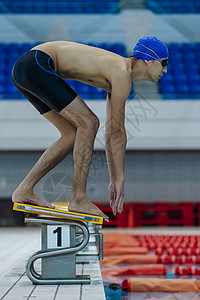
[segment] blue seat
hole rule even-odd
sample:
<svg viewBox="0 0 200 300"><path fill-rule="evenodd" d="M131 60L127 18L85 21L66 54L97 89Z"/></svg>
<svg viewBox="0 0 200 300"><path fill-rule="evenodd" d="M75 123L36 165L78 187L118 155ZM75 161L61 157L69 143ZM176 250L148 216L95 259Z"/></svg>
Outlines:
<svg viewBox="0 0 200 300"><path fill-rule="evenodd" d="M172 13L198 13L200 10L200 4L198 0L194 1L182 0L171 1L167 0L156 0L158 1L151 0L147 0L147 8L150 9L156 13L167 13L165 12Z"/></svg>
<svg viewBox="0 0 200 300"><path fill-rule="evenodd" d="M176 65L178 66L174 68L173 67L172 72L174 76L174 78L179 77L179 75L185 73L185 66L182 64L178 65Z"/></svg>
<svg viewBox="0 0 200 300"><path fill-rule="evenodd" d="M3 82L0 81L0 94L3 93L4 93L4 86Z"/></svg>
<svg viewBox="0 0 200 300"><path fill-rule="evenodd" d="M190 92L195 93L200 93L200 83L198 82L192 82L189 84L190 90Z"/></svg>
<svg viewBox="0 0 200 300"><path fill-rule="evenodd" d="M105 91L101 89L97 88L95 89L95 93L94 97L97 99L103 99L101 100L106 99L106 91Z"/></svg>
<svg viewBox="0 0 200 300"><path fill-rule="evenodd" d="M186 93L190 92L190 89L188 83L187 85L187 81L177 81L175 84L175 88L177 93Z"/></svg>
<svg viewBox="0 0 200 300"><path fill-rule="evenodd" d="M173 83L170 82L164 85L162 85L160 89L162 93L175 93L175 85L174 87Z"/></svg>
<svg viewBox="0 0 200 300"><path fill-rule="evenodd" d="M199 82L200 80L200 75L197 73L193 73L193 75L192 73L190 77L188 74L187 78L188 82Z"/></svg>
<svg viewBox="0 0 200 300"><path fill-rule="evenodd" d="M108 13L106 12L113 13L119 13L118 5L118 1L112 1L110 0L104 1L98 0L100 1L82 0L75 1L55 0L38 0L32 1L26 0L15 0L11 1L7 0L6 1L2 0L4 4L8 9L10 11L14 13L71 13ZM1 9L1 13L5 13L3 9Z"/></svg>
<svg viewBox="0 0 200 300"><path fill-rule="evenodd" d="M172 59L182 59L182 52L180 50L173 48L175 49L171 48L169 52L170 61Z"/></svg>
<svg viewBox="0 0 200 300"><path fill-rule="evenodd" d="M169 45L169 50L170 54L169 59L168 73L160 80L159 84L161 93L162 93L164 98L169 99L167 95L171 93L176 99L188 99L186 98L196 99L200 93L200 43L185 43L181 44L173 43Z"/></svg>

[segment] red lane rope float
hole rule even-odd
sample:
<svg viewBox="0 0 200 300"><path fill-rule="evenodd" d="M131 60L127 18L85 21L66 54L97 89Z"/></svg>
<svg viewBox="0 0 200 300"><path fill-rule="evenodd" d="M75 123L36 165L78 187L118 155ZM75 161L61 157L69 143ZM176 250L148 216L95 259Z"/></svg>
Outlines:
<svg viewBox="0 0 200 300"><path fill-rule="evenodd" d="M194 279L171 279L151 278L131 278L123 280L122 285L122 289L123 291L132 292L200 292L200 282Z"/></svg>
<svg viewBox="0 0 200 300"><path fill-rule="evenodd" d="M104 255L106 256L113 255L111 256L116 255L134 254L147 254L148 250L147 248L143 247L121 247L123 248L119 247L113 247L109 248L104 248Z"/></svg>
<svg viewBox="0 0 200 300"><path fill-rule="evenodd" d="M148 265L136 266L118 267L114 267L104 268L102 271L102 275L103 277L108 276L143 276L147 275L152 276L161 276L166 275L167 271L166 267L164 265L160 265L158 264L156 265Z"/></svg>
<svg viewBox="0 0 200 300"><path fill-rule="evenodd" d="M122 247L139 247L140 245L139 241L133 236L129 234L121 233L110 232L105 232L104 235L104 245L105 249L107 247L117 246L115 245Z"/></svg>
<svg viewBox="0 0 200 300"><path fill-rule="evenodd" d="M133 255L131 254L127 254L129 255L112 256L104 257L103 261L100 263L103 265L109 265L126 264L157 264L158 260L158 256L156 255L143 255L137 254Z"/></svg>

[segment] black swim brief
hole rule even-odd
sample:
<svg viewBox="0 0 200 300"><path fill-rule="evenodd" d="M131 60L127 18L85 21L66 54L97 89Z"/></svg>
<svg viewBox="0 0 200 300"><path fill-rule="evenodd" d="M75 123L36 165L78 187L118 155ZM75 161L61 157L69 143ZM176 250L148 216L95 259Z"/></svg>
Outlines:
<svg viewBox="0 0 200 300"><path fill-rule="evenodd" d="M54 111L59 112L76 98L77 94L54 70L53 61L49 55L39 50L30 50L23 54L16 62L13 68L11 77L13 83L20 93L24 95L35 107L41 114L43 114L51 110L56 110Z"/></svg>

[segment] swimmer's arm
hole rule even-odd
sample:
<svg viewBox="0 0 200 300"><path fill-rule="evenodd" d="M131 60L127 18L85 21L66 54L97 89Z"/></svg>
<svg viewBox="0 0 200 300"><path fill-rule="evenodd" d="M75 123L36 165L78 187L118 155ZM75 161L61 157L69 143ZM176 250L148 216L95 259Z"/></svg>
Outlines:
<svg viewBox="0 0 200 300"><path fill-rule="evenodd" d="M120 99L118 102L116 97L112 99L112 94L111 96L111 105L110 128L110 132L109 136L110 142L110 155L112 158L115 175L115 178L112 178L112 173L111 176L111 180L117 180L124 181L125 176L124 171L124 159L127 140L126 133L125 124L124 126L125 118L125 102L120 101ZM115 101L117 102L113 104L114 100Z"/></svg>
<svg viewBox="0 0 200 300"><path fill-rule="evenodd" d="M105 145L106 157L109 171L110 177L110 184L114 184L116 181L116 174L113 159L111 149L111 120L110 122L111 116L111 94L109 93L107 93L106 110L106 121L105 140Z"/></svg>
<svg viewBox="0 0 200 300"><path fill-rule="evenodd" d="M106 124L109 126L110 148L115 171L115 180L118 179L124 180L124 159L127 140L126 134L125 123L125 103L127 99L131 89L131 80L129 76L125 74L121 74L116 76L113 80L112 87L112 91L107 102L109 102L110 108L110 120L107 120ZM108 136L106 141L109 141Z"/></svg>
<svg viewBox="0 0 200 300"><path fill-rule="evenodd" d="M120 74L115 77L112 84L112 91L107 100L107 107L110 110L107 112L106 129L106 153L107 157L111 183L115 181L115 185L116 197L112 201L112 209L115 214L118 206L118 212L122 211L123 204L123 200L125 172L124 170L125 156L126 145L127 141L125 125L125 103L131 89L131 80L129 76L125 74Z"/></svg>

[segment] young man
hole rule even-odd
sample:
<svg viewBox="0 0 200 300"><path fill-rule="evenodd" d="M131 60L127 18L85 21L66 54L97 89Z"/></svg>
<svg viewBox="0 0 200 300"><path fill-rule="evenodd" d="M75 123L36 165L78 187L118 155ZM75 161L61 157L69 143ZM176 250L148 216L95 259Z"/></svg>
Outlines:
<svg viewBox="0 0 200 300"><path fill-rule="evenodd" d="M16 88L35 106L38 111L60 131L61 137L44 152L38 161L13 194L12 201L52 208L55 207L41 199L33 192L33 188L40 179L66 157L69 152L73 149L74 175L71 199L69 206L70 211L100 215L108 222L108 217L86 198L86 186L95 137L99 126L98 117L91 111L80 97L69 86L63 79L73 79L103 89L107 91L106 114L106 124L105 147L110 177L109 192L110 204L114 213L122 211L124 198L124 163L126 144L126 132L124 124L125 118L125 103L131 89L132 81L140 81L145 80L157 82L162 75L167 72L168 54L167 48L161 41L154 37L146 37L139 40L130 58L125 58L105 50L73 42L59 41L48 42L35 47L21 56L14 65L12 73L12 81Z"/></svg>

